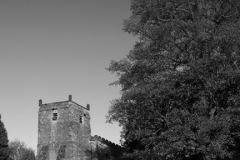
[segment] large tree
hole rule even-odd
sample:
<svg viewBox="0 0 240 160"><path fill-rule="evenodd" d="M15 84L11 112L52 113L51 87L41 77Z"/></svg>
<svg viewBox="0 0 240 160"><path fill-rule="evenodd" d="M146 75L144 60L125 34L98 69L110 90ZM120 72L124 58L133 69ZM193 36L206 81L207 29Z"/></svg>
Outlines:
<svg viewBox="0 0 240 160"><path fill-rule="evenodd" d="M4 126L4 124L1 119L1 114L0 116L0 160L8 160L9 156L8 140L7 132Z"/></svg>
<svg viewBox="0 0 240 160"><path fill-rule="evenodd" d="M124 30L140 38L126 58L119 61L112 61L108 70L118 76L118 80L111 85L121 85L121 97L112 101L109 111L108 122L116 121L123 126L122 136L132 158L141 159L200 159L209 160L214 159L239 158L240 127L240 72L239 68L240 44L240 0L131 0L131 8L132 14L130 18L124 22Z"/></svg>

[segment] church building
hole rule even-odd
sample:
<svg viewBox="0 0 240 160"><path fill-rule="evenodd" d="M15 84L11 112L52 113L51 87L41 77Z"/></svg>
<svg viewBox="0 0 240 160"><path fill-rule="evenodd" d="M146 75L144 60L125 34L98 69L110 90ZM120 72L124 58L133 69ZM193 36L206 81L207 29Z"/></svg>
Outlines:
<svg viewBox="0 0 240 160"><path fill-rule="evenodd" d="M90 105L88 104L84 107L72 101L72 97L73 96L69 95L68 101L63 101L51 103L43 104L41 99L39 101L38 124L38 137L37 156L37 160L109 160L118 160L121 155L124 151L122 147L111 142L105 139L98 136L91 136L90 117Z"/></svg>

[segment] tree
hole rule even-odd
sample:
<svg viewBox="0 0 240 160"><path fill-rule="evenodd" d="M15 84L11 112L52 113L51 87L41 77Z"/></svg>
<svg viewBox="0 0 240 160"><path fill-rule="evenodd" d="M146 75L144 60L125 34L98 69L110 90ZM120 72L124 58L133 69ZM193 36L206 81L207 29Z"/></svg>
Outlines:
<svg viewBox="0 0 240 160"><path fill-rule="evenodd" d="M34 150L32 148L28 148L25 143L17 139L15 140L10 142L9 145L11 153L11 156L13 160L36 160Z"/></svg>
<svg viewBox="0 0 240 160"><path fill-rule="evenodd" d="M0 159L3 160L8 160L9 156L8 140L7 132L4 126L4 124L1 119L1 114L0 117Z"/></svg>
<svg viewBox="0 0 240 160"><path fill-rule="evenodd" d="M24 154L22 156L22 160L36 160L35 154L33 149L31 148L25 148Z"/></svg>
<svg viewBox="0 0 240 160"><path fill-rule="evenodd" d="M107 118L108 122L117 121L123 128L122 136L125 141L125 146L129 149L131 157L137 159L201 159L205 160L235 158L239 158L240 127L240 81L239 59L240 51L240 1L236 0L131 0L131 6L132 16L124 22L124 31L139 37L139 41L135 45L126 58L119 61L112 61L107 69L118 76L118 80L111 85L121 85L121 97L112 101Z"/></svg>

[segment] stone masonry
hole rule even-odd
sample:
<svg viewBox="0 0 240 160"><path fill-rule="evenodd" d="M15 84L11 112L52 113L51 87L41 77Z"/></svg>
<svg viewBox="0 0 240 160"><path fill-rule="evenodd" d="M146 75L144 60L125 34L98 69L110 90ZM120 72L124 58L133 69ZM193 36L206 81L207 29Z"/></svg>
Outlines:
<svg viewBox="0 0 240 160"><path fill-rule="evenodd" d="M88 160L92 159L96 160L105 159L117 159L121 156L122 151L121 147L110 142L98 136L91 137L90 118L90 104L84 107L72 101L72 97L70 94L68 101L56 102L52 103L42 104L42 100L39 100L38 125L38 137L37 156L37 160Z"/></svg>

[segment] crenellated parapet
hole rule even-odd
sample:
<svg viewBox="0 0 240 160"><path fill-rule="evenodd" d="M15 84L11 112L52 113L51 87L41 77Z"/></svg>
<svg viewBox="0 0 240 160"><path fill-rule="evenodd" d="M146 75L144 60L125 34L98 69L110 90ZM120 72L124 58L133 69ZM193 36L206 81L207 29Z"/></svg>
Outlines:
<svg viewBox="0 0 240 160"><path fill-rule="evenodd" d="M102 137L95 135L90 138L90 143L92 154L91 154L93 159L95 160L102 159L111 159L120 160L120 158L122 155L126 150L122 147L121 146L110 141Z"/></svg>
<svg viewBox="0 0 240 160"><path fill-rule="evenodd" d="M123 147L110 141L109 141L106 139L100 136L96 135L92 136L94 137L91 137L90 141L99 141L103 143L112 148L114 148L118 150L125 150Z"/></svg>

